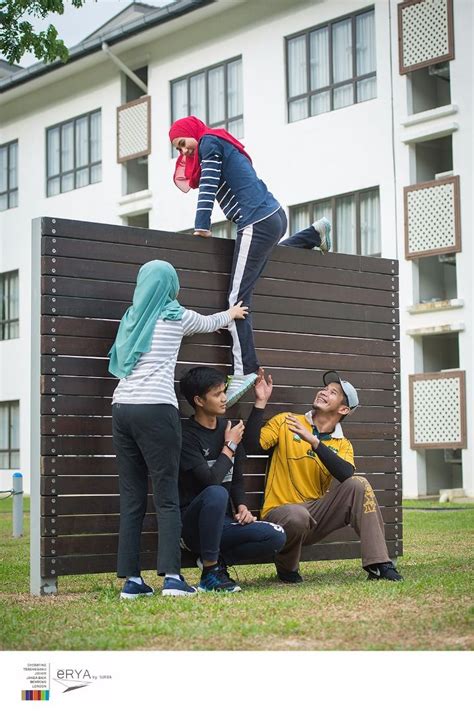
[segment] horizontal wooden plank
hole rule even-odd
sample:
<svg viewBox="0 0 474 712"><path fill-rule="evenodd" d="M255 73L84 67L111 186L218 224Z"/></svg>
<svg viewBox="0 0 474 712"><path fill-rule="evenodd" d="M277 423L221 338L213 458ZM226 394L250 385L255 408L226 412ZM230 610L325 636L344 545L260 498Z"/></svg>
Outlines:
<svg viewBox="0 0 474 712"><path fill-rule="evenodd" d="M59 456L80 455L113 455L112 437L102 436L80 436L72 437L50 436L41 436L41 456L54 455ZM374 439L373 432L369 427L365 432L358 432L357 439L352 437L350 428L345 428L346 434L352 442L355 451L361 456L396 456L400 454L400 441L393 439Z"/></svg>
<svg viewBox="0 0 474 712"><path fill-rule="evenodd" d="M64 495L87 494L91 495L102 494L119 494L119 477L112 475L80 475L82 476L72 475L63 476L58 475L41 477L41 494L54 496ZM256 460L249 458L244 465L244 486L246 492L263 492L265 480L265 471L266 459ZM358 471L358 475L365 475L375 491L397 489L400 485L400 481L395 474L371 474ZM149 482L149 491L151 491L151 482ZM257 467L260 462L260 468Z"/></svg>
<svg viewBox="0 0 474 712"><path fill-rule="evenodd" d="M73 418L52 418L42 417L42 433L46 434L44 442L45 448L54 446L58 455L65 454L75 454L75 441L77 437L90 436L89 440L94 441L96 436L107 437L112 436L112 426L110 418L85 418L80 422L73 423ZM358 438L366 438L393 439L400 436L401 426L395 423L381 422L383 423L350 423L344 428L345 434L349 439ZM95 443L88 443L93 451L89 454L94 454ZM85 444L81 439L80 448ZM114 454L111 449L110 454ZM42 454L50 454L46 452Z"/></svg>
<svg viewBox="0 0 474 712"><path fill-rule="evenodd" d="M69 457L43 456L41 460L41 474L45 476L55 475L59 477L76 476L91 476L95 477L117 475L115 456L99 456L93 457L81 456ZM373 473L372 477L383 477L395 472L395 482L401 482L400 470L401 466L401 457L384 457L380 456L366 457L359 456L356 452L355 463L358 474ZM248 456L245 463L245 472L258 474L265 471L268 459L266 456Z"/></svg>
<svg viewBox="0 0 474 712"><path fill-rule="evenodd" d="M342 355L335 353L303 352L295 350L263 349L257 347L257 356L266 369L285 368L289 369L298 368L309 369L317 365L318 370L338 370L348 374L355 366L360 372L397 373L400 368L399 358L391 357ZM50 335L42 337L41 344L42 354L96 357L105 359L113 343L113 339L84 338L79 336L61 336ZM189 363L230 364L230 347L226 345L201 345L184 343L179 352L179 360Z"/></svg>
<svg viewBox="0 0 474 712"><path fill-rule="evenodd" d="M383 424L355 424L345 427L345 434L354 445L355 441L360 444L358 453L367 456L372 454L387 455L396 454L397 442L396 438L400 437L401 426L397 425ZM52 435L41 437L41 455L114 455L112 437L107 435L75 436L65 436Z"/></svg>
<svg viewBox="0 0 474 712"><path fill-rule="evenodd" d="M340 354L363 356L399 357L399 344L381 340L306 334L293 334L280 332L262 331L254 330L254 340L258 349L275 349L287 351L309 351L313 353ZM87 319L79 317L66 317L47 315L42 317L41 324L41 331L43 335L70 336L111 340L115 339L118 326L117 322L100 319ZM229 332L223 330L221 333L199 334L184 338L183 345L189 344L223 346L232 344ZM348 369L353 371L353 366Z"/></svg>
<svg viewBox="0 0 474 712"><path fill-rule="evenodd" d="M398 307L398 295L384 290L368 289L330 284L320 285L315 274L314 282L302 290L301 283L282 279L278 280L266 278L260 279L255 288L253 295L265 297L303 298L325 303L339 302L393 308ZM42 276L42 294L56 296L70 296L83 298L115 300L131 302L135 285L135 278L129 282L117 281L115 276L110 280L63 277L55 275ZM179 272L180 280L180 302L196 305L225 307L226 302L227 280L221 275L217 283L209 279L208 273L183 270ZM195 300L201 292L206 296L213 296L214 300L219 296L219 301L202 302Z"/></svg>
<svg viewBox="0 0 474 712"><path fill-rule="evenodd" d="M165 249L181 250L187 253L191 251L208 255L218 252L230 257L234 246L231 241L215 238L197 241L196 237L184 234L153 230L144 230L127 227L44 217L42 221L42 235L47 239L55 240L58 245L66 237L70 242L74 238L88 242L92 242L113 243L115 252L122 251L127 245L137 246L155 245ZM274 259L285 262L318 264L322 259L330 268L334 264L341 269L369 271L390 275L398 273L398 262L392 259L360 257L361 256L330 253L324 256L317 251L304 250L279 246L274 252ZM90 254L86 248L84 254Z"/></svg>
<svg viewBox="0 0 474 712"><path fill-rule="evenodd" d="M118 533L109 534L89 535L85 536L71 535L47 537L43 537L41 541L41 556L50 557L54 556L59 557L71 555L87 555L95 553L99 555L108 554L116 554L118 549ZM359 537L349 525L332 533L320 541L324 543L330 543L354 541L359 541ZM143 532L141 539L140 551L144 553L157 551L157 534L152 532ZM402 537L402 525L385 524L385 539L389 542Z"/></svg>
<svg viewBox="0 0 474 712"><path fill-rule="evenodd" d="M57 398L70 396L107 398L110 405L109 411L104 414L111 416L111 398L117 382L111 379L99 379L84 377L66 377L54 376L42 376L41 383L42 392L45 397L52 396ZM298 413L305 413L310 409L317 391L309 388L296 388L276 386L273 391L271 401L265 410L265 417L269 418L272 414L290 411ZM360 422L387 423L400 422L400 409L394 405L371 405L364 398L365 392L361 391L360 396L361 406L352 413L345 421L346 426ZM191 406L181 398L177 387L177 393L181 414L185 417L189 417L193 412ZM253 406L254 401L243 398L241 404L249 413ZM97 415L94 411L90 411L91 416ZM57 415L63 415L59 409Z"/></svg>
<svg viewBox="0 0 474 712"><path fill-rule="evenodd" d="M326 318L330 314L331 320L374 324L398 324L398 309L344 302L328 302L302 298L271 297L254 295L251 306L252 318L256 320L258 314L261 320L256 324L257 328L278 329L278 320L280 316L297 316L309 319ZM119 320L130 305L130 301L115 301L97 298L58 295L54 296L47 294L41 297L42 314L57 314L57 315ZM224 293L199 290L180 290L180 301L183 306L203 312L212 313L223 311L229 307ZM262 316L266 320L262 324ZM328 333L322 329L321 333Z"/></svg>
<svg viewBox="0 0 474 712"><path fill-rule="evenodd" d="M396 341L399 337L398 318L394 315L391 323L378 323L371 320L364 321L362 312L358 313L360 320L348 320L343 308L340 313L341 318L324 318L316 316L301 316L301 311L294 314L279 313L262 313L252 310L252 317L253 327L257 330L305 334L324 334L328 336L351 337L390 340ZM83 300L67 297L56 297L44 296L42 300L42 314L69 317L81 317L120 320L128 305L124 304L122 309L119 302L109 303L98 300ZM215 313L212 309L200 308L200 312L204 314Z"/></svg>
<svg viewBox="0 0 474 712"><path fill-rule="evenodd" d="M370 280L365 271L342 269L338 258L338 266L329 266L327 260L313 264L306 263L294 264L277 261L272 257L266 266L257 286L269 280L273 281L347 287L388 292L391 297L397 294L399 285L398 276L370 272ZM86 255L64 258L57 255L44 255L41 260L41 271L43 276L59 276L107 281L122 281L128 283L135 283L141 262L133 263L109 262L108 260L88 259ZM187 269L173 262L178 272L180 284L187 287L200 287L202 276L206 279L208 289L227 291L228 286L230 265L230 257L226 270L219 273L214 272L210 281L209 271L205 269L198 270L191 265ZM302 256L307 256L306 251Z"/></svg>
<svg viewBox="0 0 474 712"><path fill-rule="evenodd" d="M361 402L368 405L399 405L400 400L399 385L399 373L391 374L368 372L367 373L344 371L340 374L346 377L358 389ZM103 377L112 377L108 370L109 359L87 358L56 355L42 356L42 373L46 375L87 376L98 378ZM302 388L309 388L313 394L322 384L323 369L299 369L273 368L266 373L272 373L275 389L282 387ZM177 364L176 379L180 378L195 364L181 362ZM225 377L230 372L230 368L220 367ZM249 392L245 402L250 402L253 392ZM303 400L312 401L313 397L307 399L308 391L304 395ZM301 398L297 393L292 393L292 399ZM353 366L357 364L354 359Z"/></svg>
<svg viewBox="0 0 474 712"><path fill-rule="evenodd" d="M41 516L51 516L93 514L113 514L119 512L119 496L113 495L59 496L41 496ZM377 492L377 499L380 505L387 506L397 506L401 504L401 492L397 490L385 490ZM248 493L247 498L247 505L249 509L256 510L260 509L262 502L261 494ZM147 511L153 511L153 504L151 495L149 495Z"/></svg>
<svg viewBox="0 0 474 712"><path fill-rule="evenodd" d="M80 574L116 572L117 559L116 554L93 554L81 556L41 557L41 576L46 577ZM303 548L301 561L309 561L345 559L360 559L360 544L355 542L344 542L342 543L322 543ZM156 570L156 554L152 552L142 553L141 559L142 571ZM388 555L392 558L403 555L403 545L402 540L387 541ZM185 551L182 556L183 568L195 567L194 557ZM272 563L262 559L261 563Z"/></svg>
<svg viewBox="0 0 474 712"><path fill-rule="evenodd" d="M119 533L119 514L109 514L103 515L99 518L95 515L80 514L82 515L46 516L41 517L41 536L46 537L69 535L108 534ZM401 526L402 518L402 510L400 506L381 506L380 511L385 524L396 524ZM149 513L145 515L143 526L143 532L157 532L157 523L155 513Z"/></svg>

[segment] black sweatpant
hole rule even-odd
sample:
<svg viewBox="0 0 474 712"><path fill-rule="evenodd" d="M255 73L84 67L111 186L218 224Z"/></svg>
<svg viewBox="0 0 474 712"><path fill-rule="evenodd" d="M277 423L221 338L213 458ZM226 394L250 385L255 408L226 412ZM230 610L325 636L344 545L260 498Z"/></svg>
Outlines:
<svg viewBox="0 0 474 712"><path fill-rule="evenodd" d="M249 308L249 315L243 320L235 320L228 327L233 339L232 357L234 375L250 374L257 371L259 367L254 344L252 329L251 303L253 290L257 281L264 269L273 249L285 233L287 228L287 220L284 210L280 209L265 219L238 230L234 251L230 283L228 295L229 307L240 301ZM304 248L319 246L322 240L314 227L310 226L279 244Z"/></svg>
<svg viewBox="0 0 474 712"><path fill-rule="evenodd" d="M157 570L159 575L180 572L181 560L180 540L181 526L178 489L178 478L181 443L181 424L177 409L171 404L116 404L112 406L113 444L118 466L120 498L120 522L117 573L118 577L139 576L141 571L140 560L140 543L143 521L147 509L148 479L150 475L159 532Z"/></svg>

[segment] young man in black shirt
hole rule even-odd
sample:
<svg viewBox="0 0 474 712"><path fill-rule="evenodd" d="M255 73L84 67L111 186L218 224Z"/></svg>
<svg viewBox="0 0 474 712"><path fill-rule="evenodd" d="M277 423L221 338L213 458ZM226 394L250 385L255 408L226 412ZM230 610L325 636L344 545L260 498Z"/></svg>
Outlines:
<svg viewBox="0 0 474 712"><path fill-rule="evenodd" d="M182 523L182 540L185 547L199 555L198 565L203 565L199 591L237 592L241 588L229 577L226 566L249 560L267 560L274 557L285 544L286 536L282 527L273 523L257 521L246 506L242 469L245 455L241 441L245 429L242 420L234 425L224 417L226 409L225 378L221 372L209 367L197 367L190 370L180 381L181 392L196 412L194 416L183 422L179 482Z"/></svg>

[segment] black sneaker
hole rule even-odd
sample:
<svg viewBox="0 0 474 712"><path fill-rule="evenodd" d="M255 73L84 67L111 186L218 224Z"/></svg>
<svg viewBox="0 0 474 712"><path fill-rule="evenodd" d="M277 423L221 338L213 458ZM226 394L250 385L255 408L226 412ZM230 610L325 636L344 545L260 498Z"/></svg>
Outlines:
<svg viewBox="0 0 474 712"><path fill-rule="evenodd" d="M386 563L373 564L363 567L369 574L366 580L379 580L383 579L393 581L403 581L404 579L391 561Z"/></svg>
<svg viewBox="0 0 474 712"><path fill-rule="evenodd" d="M298 570L294 571L287 571L283 569L277 569L277 576L280 581L287 584L298 584L303 582L303 579Z"/></svg>
<svg viewBox="0 0 474 712"><path fill-rule="evenodd" d="M233 593L241 591L240 587L234 580L230 578L224 565L219 563L207 570L203 570L198 588L199 592L212 592Z"/></svg>

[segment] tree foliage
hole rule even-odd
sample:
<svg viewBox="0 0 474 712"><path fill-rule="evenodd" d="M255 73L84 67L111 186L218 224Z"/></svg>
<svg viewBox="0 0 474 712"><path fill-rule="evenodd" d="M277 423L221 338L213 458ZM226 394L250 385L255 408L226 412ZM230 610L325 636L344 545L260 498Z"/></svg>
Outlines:
<svg viewBox="0 0 474 712"><path fill-rule="evenodd" d="M26 52L32 52L38 60L42 60L48 63L58 59L64 62L68 59L69 54L66 46L59 36L56 28L50 24L46 30L37 32L27 18L44 18L50 13L56 13L60 15L64 13L64 0L0 0L0 52L10 64L18 63ZM69 0L73 7L79 8L85 4L85 0Z"/></svg>

